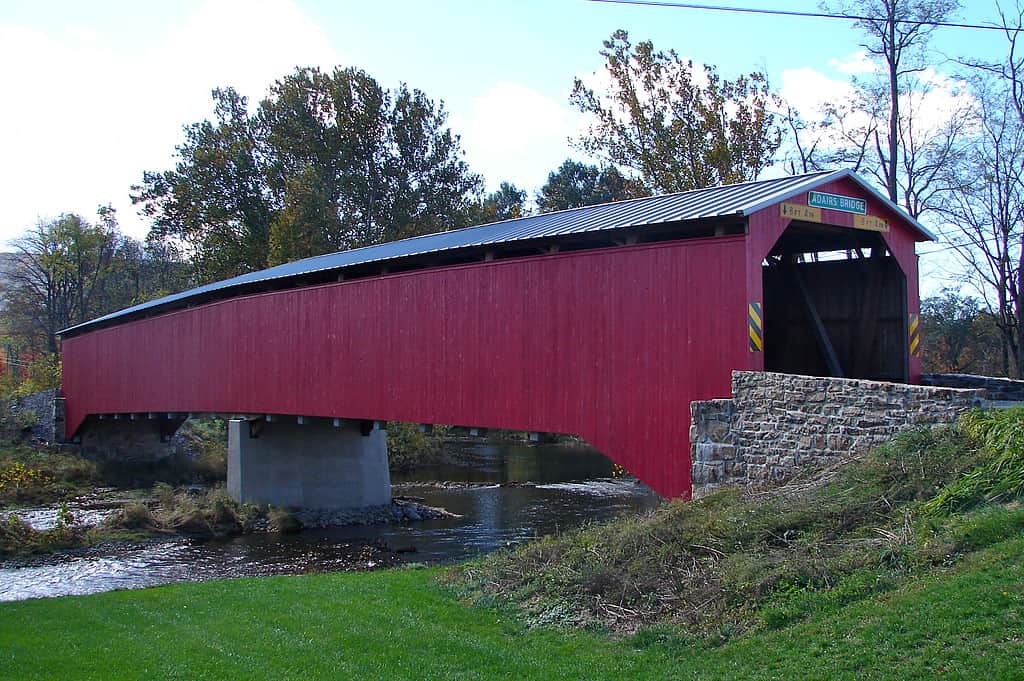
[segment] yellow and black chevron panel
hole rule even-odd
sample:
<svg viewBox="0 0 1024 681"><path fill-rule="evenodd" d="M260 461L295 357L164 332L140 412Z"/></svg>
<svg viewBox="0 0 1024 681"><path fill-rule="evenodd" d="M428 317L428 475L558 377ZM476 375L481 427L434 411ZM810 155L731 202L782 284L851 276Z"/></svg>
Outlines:
<svg viewBox="0 0 1024 681"><path fill-rule="evenodd" d="M748 337L749 343L748 347L750 352L763 352L763 327L762 304L759 302L752 302L748 304Z"/></svg>
<svg viewBox="0 0 1024 681"><path fill-rule="evenodd" d="M909 350L911 356L917 358L921 356L920 320L919 315L915 313L910 313L908 322Z"/></svg>

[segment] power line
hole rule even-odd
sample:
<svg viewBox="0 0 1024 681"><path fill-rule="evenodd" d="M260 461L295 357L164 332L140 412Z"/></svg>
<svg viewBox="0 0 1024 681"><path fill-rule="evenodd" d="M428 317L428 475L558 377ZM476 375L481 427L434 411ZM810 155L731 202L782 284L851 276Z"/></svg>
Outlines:
<svg viewBox="0 0 1024 681"><path fill-rule="evenodd" d="M876 22L889 22L887 18L834 13L768 9L673 2L665 0L587 0L597 3L673 8L738 13L842 20ZM1004 31L1008 30L1016 31L1017 29L994 25L970 24L942 21L929 21L906 19L896 19L894 23L922 26Z"/></svg>

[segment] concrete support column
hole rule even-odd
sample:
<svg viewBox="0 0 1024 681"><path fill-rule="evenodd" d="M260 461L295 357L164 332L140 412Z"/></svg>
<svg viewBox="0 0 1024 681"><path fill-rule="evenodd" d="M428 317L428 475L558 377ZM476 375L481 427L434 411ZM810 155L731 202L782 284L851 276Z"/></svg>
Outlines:
<svg viewBox="0 0 1024 681"><path fill-rule="evenodd" d="M358 424L344 422L338 427L329 419L304 419L300 425L295 418L283 417L272 422L231 420L228 425L228 492L239 502L320 509L347 509L388 504L392 500L387 454L386 431L376 428L364 436Z"/></svg>

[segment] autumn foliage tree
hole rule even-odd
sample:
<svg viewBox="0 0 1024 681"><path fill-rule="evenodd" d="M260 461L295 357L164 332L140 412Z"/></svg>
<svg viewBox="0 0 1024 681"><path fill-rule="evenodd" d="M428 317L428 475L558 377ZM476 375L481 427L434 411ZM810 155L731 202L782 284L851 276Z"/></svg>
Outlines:
<svg viewBox="0 0 1024 681"><path fill-rule="evenodd" d="M612 164L634 172L649 191L657 193L682 191L754 179L771 164L781 143L781 132L773 109L777 103L763 73L755 72L730 80L722 78L713 66L696 67L673 51L657 51L650 41L631 44L627 32L619 29L604 44L605 71L609 84L604 93L593 89L577 78L569 101L593 120L588 131L579 142L582 149Z"/></svg>
<svg viewBox="0 0 1024 681"><path fill-rule="evenodd" d="M955 291L943 290L940 294L924 298L921 302L921 318L923 339L922 358L924 371L928 373L968 373L1007 376L1008 366L995 315L987 311L983 303L974 297L963 295Z"/></svg>

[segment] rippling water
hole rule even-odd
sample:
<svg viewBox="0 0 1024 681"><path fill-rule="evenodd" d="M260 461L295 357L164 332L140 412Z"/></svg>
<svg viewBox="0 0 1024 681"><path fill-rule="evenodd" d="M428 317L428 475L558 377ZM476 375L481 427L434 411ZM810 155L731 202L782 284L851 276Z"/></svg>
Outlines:
<svg viewBox="0 0 1024 681"><path fill-rule="evenodd" d="M404 524L303 530L295 535L253 534L224 540L196 541L178 538L49 558L0 568L0 600L93 593L123 588L137 588L175 582L378 567L378 557L359 550L369 542L400 550L399 560L432 563L457 561L537 536L575 527L585 522L651 508L659 502L655 493L633 479L611 479L611 463L594 450L579 446L468 445L463 453L467 465L449 465L394 477L394 494L417 498L463 517ZM443 487L436 484L439 480L473 485Z"/></svg>
<svg viewBox="0 0 1024 681"><path fill-rule="evenodd" d="M46 530L55 527L58 521L59 509L55 507L19 509L11 513L38 530ZM97 524L110 515L116 512L117 508L81 508L71 505L69 509L74 519L74 524L92 525Z"/></svg>

